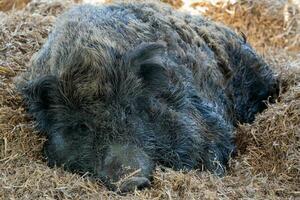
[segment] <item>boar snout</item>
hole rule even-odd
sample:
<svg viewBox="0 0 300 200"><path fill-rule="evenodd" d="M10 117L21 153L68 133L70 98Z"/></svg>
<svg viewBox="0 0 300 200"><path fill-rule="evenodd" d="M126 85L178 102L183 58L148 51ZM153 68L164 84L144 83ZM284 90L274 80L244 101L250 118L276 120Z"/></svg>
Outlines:
<svg viewBox="0 0 300 200"><path fill-rule="evenodd" d="M141 149L134 145L124 144L115 144L109 146L107 151L101 163L99 171L99 177L107 182L109 186L115 189L119 189L120 192L129 192L135 189L141 189L150 186L150 178L154 167L153 163L147 154Z"/></svg>

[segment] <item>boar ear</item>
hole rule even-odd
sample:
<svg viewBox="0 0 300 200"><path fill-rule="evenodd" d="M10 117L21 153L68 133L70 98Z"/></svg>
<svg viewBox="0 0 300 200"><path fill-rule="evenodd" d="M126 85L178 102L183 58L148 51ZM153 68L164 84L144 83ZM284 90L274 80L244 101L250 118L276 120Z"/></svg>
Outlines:
<svg viewBox="0 0 300 200"><path fill-rule="evenodd" d="M161 81L165 80L166 76L166 71L163 64L163 58L165 51L165 44L163 43L142 43L135 48L126 55L126 61L127 63L134 72L136 74L146 82L150 82L156 80L161 80Z"/></svg>
<svg viewBox="0 0 300 200"><path fill-rule="evenodd" d="M57 96L58 90L58 81L56 77L55 76L47 75L36 80L28 83L21 91L24 96L25 96L25 100L29 103L34 103L44 108L48 108Z"/></svg>
<svg viewBox="0 0 300 200"><path fill-rule="evenodd" d="M25 102L27 106L29 113L37 120L39 128L44 131L45 131L51 120L51 118L50 113L46 111L49 110L50 106L57 103L59 99L60 94L59 89L59 84L58 80L55 76L47 75L36 80L29 82L22 89L21 87L21 92L24 97Z"/></svg>

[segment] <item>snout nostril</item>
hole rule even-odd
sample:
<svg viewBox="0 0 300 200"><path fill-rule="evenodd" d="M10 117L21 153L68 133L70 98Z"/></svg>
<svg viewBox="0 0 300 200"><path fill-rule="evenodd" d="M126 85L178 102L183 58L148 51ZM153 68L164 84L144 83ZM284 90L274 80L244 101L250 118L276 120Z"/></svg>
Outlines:
<svg viewBox="0 0 300 200"><path fill-rule="evenodd" d="M119 186L120 192L125 193L135 191L133 190L138 189L140 190L145 188L150 187L151 183L149 179L144 177L134 177L130 178L121 183L120 188Z"/></svg>

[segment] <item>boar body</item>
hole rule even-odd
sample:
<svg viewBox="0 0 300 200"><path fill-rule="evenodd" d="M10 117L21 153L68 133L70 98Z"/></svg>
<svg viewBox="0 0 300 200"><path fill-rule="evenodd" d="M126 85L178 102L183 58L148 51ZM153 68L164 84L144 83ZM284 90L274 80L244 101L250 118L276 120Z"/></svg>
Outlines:
<svg viewBox="0 0 300 200"><path fill-rule="evenodd" d="M115 187L114 183L127 174L139 169L134 177L124 182L121 190L128 191L136 187L141 188L149 185L149 179L156 164L180 170L187 170L199 168L205 168L218 175L223 175L230 155L235 151L234 138L234 128L238 123L251 122L256 114L266 108L265 101L276 96L278 85L273 73L265 62L251 47L244 38L226 27L212 22L200 16L193 16L175 11L166 5L155 3L119 3L102 6L82 5L73 8L58 18L56 25L42 49L33 57L29 71L21 76L18 86L23 95L30 114L34 117L41 132L46 134L48 140L45 144L44 151L50 166L63 166L68 170L81 173L88 172L100 179L109 186Z"/></svg>

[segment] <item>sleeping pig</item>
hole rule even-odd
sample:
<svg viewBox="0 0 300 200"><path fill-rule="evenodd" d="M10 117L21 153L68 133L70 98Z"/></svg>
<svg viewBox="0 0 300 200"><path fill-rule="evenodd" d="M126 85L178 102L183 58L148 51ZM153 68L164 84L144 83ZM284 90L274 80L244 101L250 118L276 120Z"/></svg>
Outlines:
<svg viewBox="0 0 300 200"><path fill-rule="evenodd" d="M268 65L247 42L245 38L226 27L208 20L200 16L194 16L176 11L164 4L144 2L109 3L101 6L84 5L76 6L59 17L47 41L41 49L32 59L30 69L19 78L18 86L30 114L36 120L38 130L46 135L47 141L44 145L44 154L50 166L62 166L67 170L78 173L88 173L92 176L99 179L110 188L126 192L149 186L152 172L156 165L168 167L178 170L206 169L219 176L224 175L229 157L235 152L234 131L237 124L253 122L255 115L266 108L266 101L274 101L278 93L278 80Z"/></svg>

